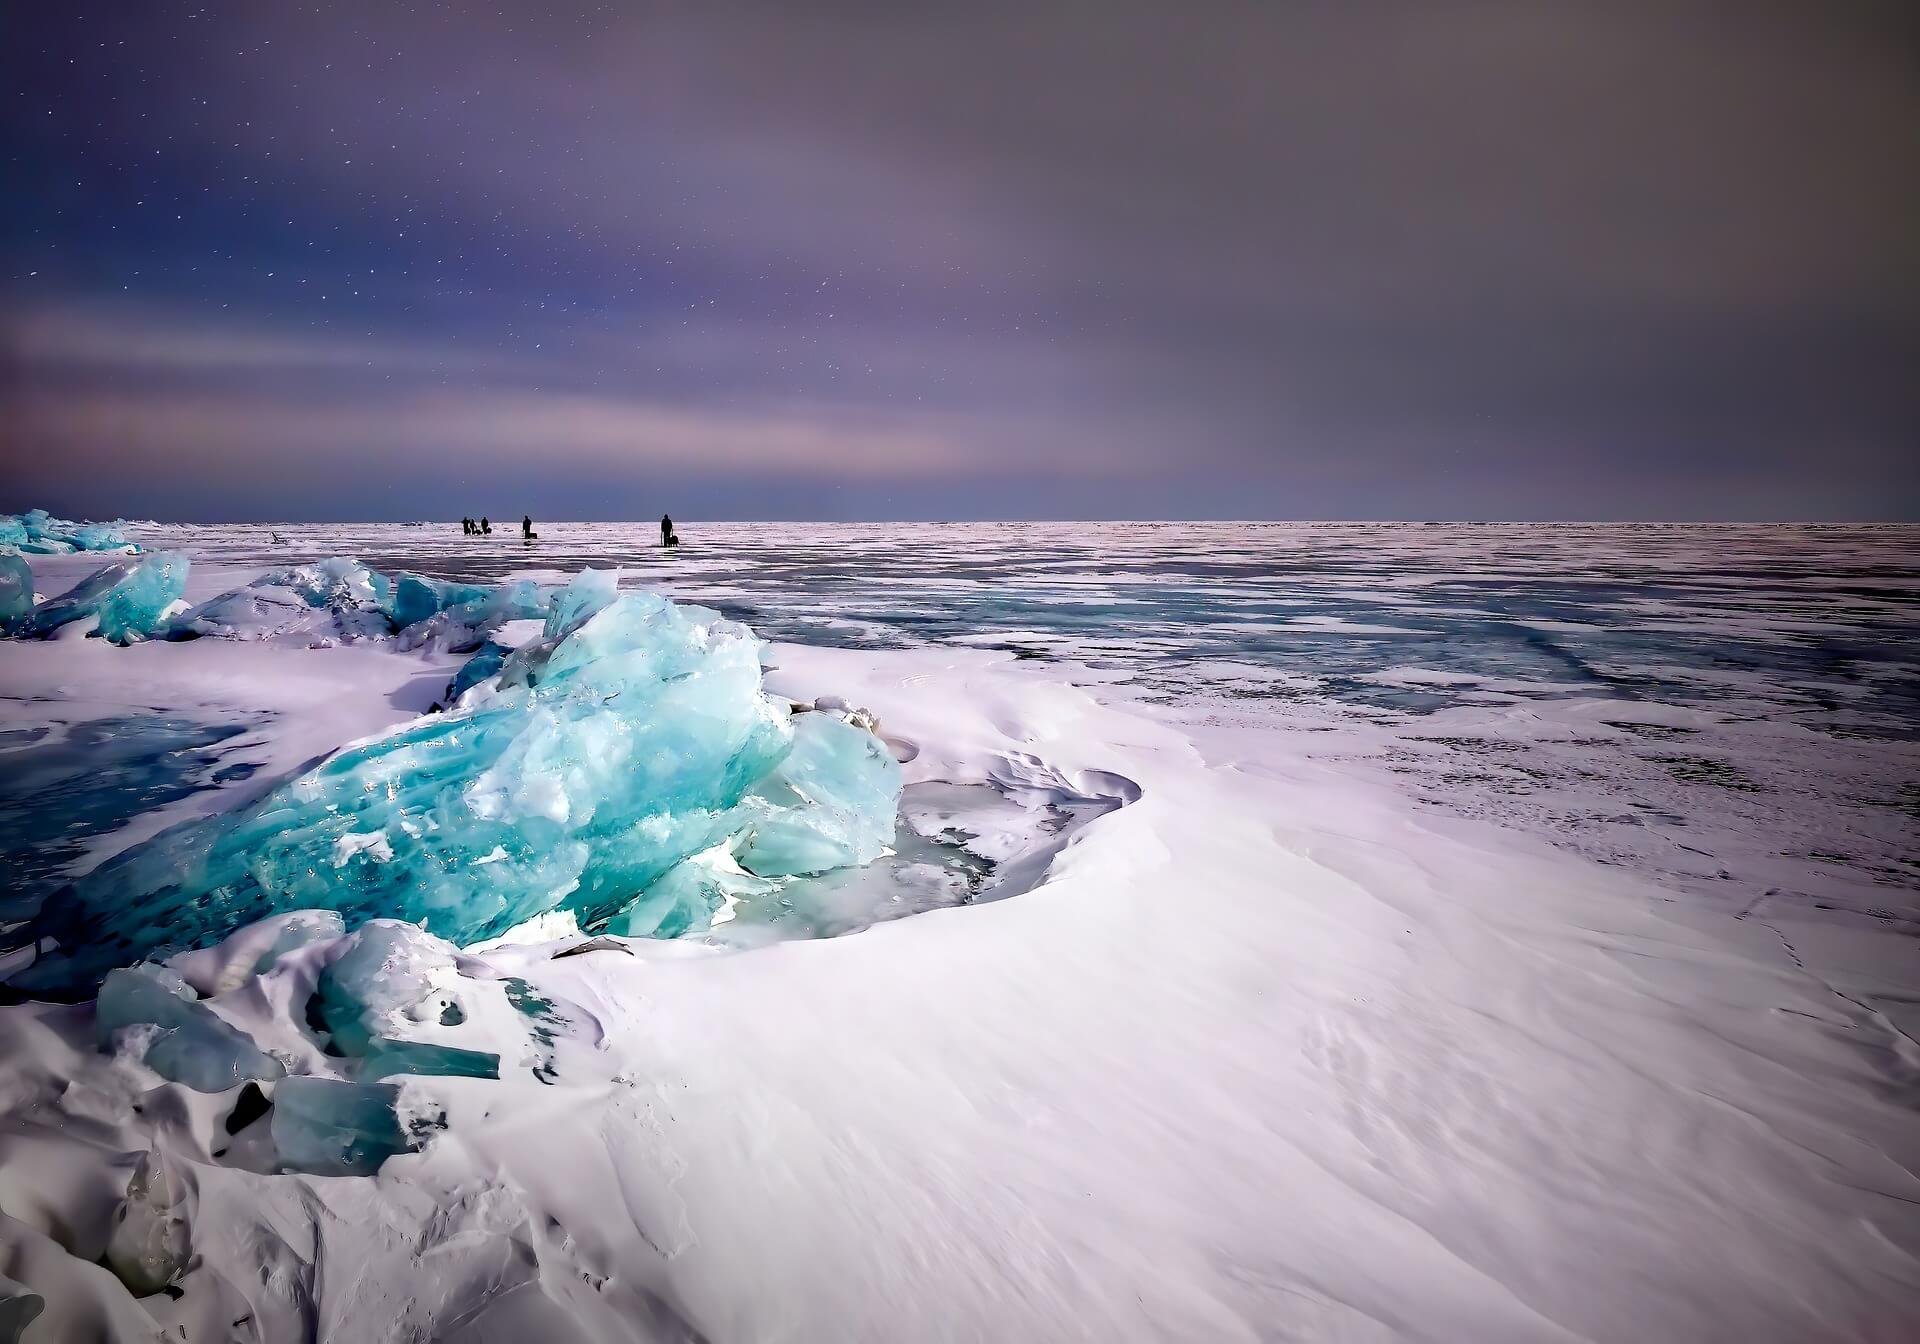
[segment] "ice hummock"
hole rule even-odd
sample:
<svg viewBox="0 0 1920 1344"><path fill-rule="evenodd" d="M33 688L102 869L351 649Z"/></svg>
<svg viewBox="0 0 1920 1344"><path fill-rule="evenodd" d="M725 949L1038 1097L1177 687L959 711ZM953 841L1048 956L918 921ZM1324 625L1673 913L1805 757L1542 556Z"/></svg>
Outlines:
<svg viewBox="0 0 1920 1344"><path fill-rule="evenodd" d="M20 515L0 514L0 547L9 547L21 552L37 554L63 554L78 551L108 551L126 549L132 545L123 530L125 523L77 522L53 517L46 510L36 509Z"/></svg>
<svg viewBox="0 0 1920 1344"><path fill-rule="evenodd" d="M167 633L174 638L213 637L252 641L295 638L303 642L383 638L393 632L389 614L395 599L395 581L350 557L334 557L266 572L242 588L222 593L172 618Z"/></svg>
<svg viewBox="0 0 1920 1344"><path fill-rule="evenodd" d="M163 966L142 964L110 971L101 985L95 1008L96 1030L102 1045L128 1044L148 1067L165 1078L201 1092L221 1092L250 1080L267 1081L284 1076L284 1065L258 1048L245 1033L227 1023L198 1001L192 989L177 972Z"/></svg>
<svg viewBox="0 0 1920 1344"><path fill-rule="evenodd" d="M242 588L224 592L176 615L165 631L172 638L204 637L313 644L390 638L403 650L423 648L457 652L478 648L506 621L544 617L550 600L532 580L518 580L495 587L447 582L410 573L388 576L351 557L340 556L269 571Z"/></svg>
<svg viewBox="0 0 1920 1344"><path fill-rule="evenodd" d="M89 618L95 618L97 634L117 644L133 643L159 634L166 614L184 592L190 562L183 553L157 552L110 563L86 578L65 594L38 604L25 620L27 632L44 637L69 624Z"/></svg>
<svg viewBox="0 0 1920 1344"><path fill-rule="evenodd" d="M323 1175L372 1175L385 1160L415 1146L396 1113L401 1089L392 1083L359 1083L313 1076L284 1079L275 1089L270 1128L274 1151L281 1164L294 1170Z"/></svg>
<svg viewBox="0 0 1920 1344"><path fill-rule="evenodd" d="M17 554L0 553L0 633L9 632L25 623L34 605L33 575L27 562Z"/></svg>
<svg viewBox="0 0 1920 1344"><path fill-rule="evenodd" d="M237 812L187 823L107 863L49 901L31 931L58 946L13 978L16 985L41 991L89 989L109 971L169 948L201 946L264 916L307 907L335 910L349 927L379 916L403 918L464 946L550 912L569 911L584 928L615 914L689 857L728 843L758 876L807 872L868 861L886 849L900 793L899 768L871 733L825 714L805 714L797 732L788 703L762 689L760 640L738 623L640 591L618 595L610 575L586 572L553 598L542 638L512 655L452 709L352 745ZM362 572L338 571L323 576L360 599L379 590Z"/></svg>
<svg viewBox="0 0 1920 1344"><path fill-rule="evenodd" d="M398 599L391 615L399 636L397 643L401 649L429 648L447 652L465 652L480 648L491 634L509 621L537 619L547 616L552 598L542 592L532 580L522 579L492 589L467 585L441 584L432 591L437 608L418 620L402 620L426 605L417 588L403 611ZM404 587L413 576L403 576L399 583ZM420 580L422 586L433 581Z"/></svg>

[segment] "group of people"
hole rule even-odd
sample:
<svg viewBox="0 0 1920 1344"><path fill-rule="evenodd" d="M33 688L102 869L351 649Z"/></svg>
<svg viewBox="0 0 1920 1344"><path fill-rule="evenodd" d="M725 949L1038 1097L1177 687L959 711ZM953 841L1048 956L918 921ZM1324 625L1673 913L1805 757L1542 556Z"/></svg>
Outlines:
<svg viewBox="0 0 1920 1344"><path fill-rule="evenodd" d="M489 518L484 516L477 522L468 516L462 519L463 533L467 535L492 535L492 530ZM663 547L677 547L680 543L670 516L664 513L660 521L661 543ZM528 542L537 539L538 535L533 529L530 516L523 516L522 525L523 540Z"/></svg>

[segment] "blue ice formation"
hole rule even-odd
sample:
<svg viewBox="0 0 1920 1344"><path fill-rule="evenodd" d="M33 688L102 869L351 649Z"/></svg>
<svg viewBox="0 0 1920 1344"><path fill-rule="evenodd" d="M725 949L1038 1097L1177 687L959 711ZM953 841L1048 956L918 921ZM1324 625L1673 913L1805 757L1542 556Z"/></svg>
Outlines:
<svg viewBox="0 0 1920 1344"><path fill-rule="evenodd" d="M0 514L0 547L9 547L21 552L40 554L60 554L78 551L108 551L128 548L131 544L122 530L123 523L75 522L52 517L45 510L35 509L25 514L11 515Z"/></svg>
<svg viewBox="0 0 1920 1344"><path fill-rule="evenodd" d="M319 976L311 1019L328 1032L332 1047L343 1056L362 1056L376 1039L406 1029L410 1022L438 1022L451 1008L460 1013L460 1004L445 987L458 978L455 948L412 924L392 919L373 919L344 941L343 949Z"/></svg>
<svg viewBox="0 0 1920 1344"><path fill-rule="evenodd" d="M723 843L679 863L608 919L605 931L622 936L672 938L707 930L723 909L775 895L783 879L867 864L889 851L902 781L897 763L873 733L824 711L796 716L792 750L776 769L756 785L735 811L732 831Z"/></svg>
<svg viewBox="0 0 1920 1344"><path fill-rule="evenodd" d="M361 1074L364 1079L373 1081L402 1076L442 1076L499 1079L501 1058L497 1053L444 1045L387 1038L378 1038L370 1042L361 1060Z"/></svg>
<svg viewBox="0 0 1920 1344"><path fill-rule="evenodd" d="M359 1083L312 1076L287 1077L275 1087L269 1130L279 1163L294 1170L322 1175L372 1175L387 1158L416 1147L398 1118L399 1086L388 1083Z"/></svg>
<svg viewBox="0 0 1920 1344"><path fill-rule="evenodd" d="M268 572L255 582L255 586L277 586L287 588L312 607L330 607L383 606L392 600L393 581L351 557L332 557Z"/></svg>
<svg viewBox="0 0 1920 1344"><path fill-rule="evenodd" d="M25 624L34 604L33 576L29 564L17 554L0 553L0 632L7 632Z"/></svg>
<svg viewBox="0 0 1920 1344"><path fill-rule="evenodd" d="M491 679L500 672L511 651L508 647L488 639L462 665L447 687L446 700L451 705L473 687Z"/></svg>
<svg viewBox="0 0 1920 1344"><path fill-rule="evenodd" d="M201 1092L221 1092L248 1080L273 1080L284 1076L284 1065L258 1048L250 1038L197 1001L193 991L178 974L162 966L141 964L109 972L102 984L96 1002L96 1030L102 1045L113 1045L121 1032L136 1032L130 1036L145 1064L163 1077Z"/></svg>
<svg viewBox="0 0 1920 1344"><path fill-rule="evenodd" d="M527 1058L539 1059L535 1023L514 999L515 981L464 976L458 953L450 944L407 922L376 918L341 940L321 975L306 1011L307 1023L353 1080L294 1078L276 1087L270 1132L279 1163L296 1170L329 1175L370 1174L388 1157L416 1148L416 1126L402 1121L396 1079L434 1077L499 1079L501 1054L449 1042L449 1037L499 1044L504 1021L518 1022Z"/></svg>
<svg viewBox="0 0 1920 1344"><path fill-rule="evenodd" d="M738 847L741 865L760 876L811 872L877 857L892 833L900 786L898 768L872 734L822 714L804 715L796 732L787 702L762 690L759 639L711 611L636 592L618 595L610 576L588 571L553 598L543 632L454 706L343 750L241 810L179 826L103 865L48 902L33 929L59 948L12 978L20 987L71 991L164 946L200 946L272 913L304 908L336 909L350 927L377 916L402 917L460 945L485 940L548 911L571 911L585 927L612 916L685 860L723 843Z"/></svg>
<svg viewBox="0 0 1920 1344"><path fill-rule="evenodd" d="M429 648L449 652L464 652L478 648L491 633L508 621L544 618L549 613L549 600L532 580L517 580L492 589L460 585L441 585L440 596L448 600L425 619L399 627L397 644L403 649ZM402 625L396 616L395 627Z"/></svg>
<svg viewBox="0 0 1920 1344"><path fill-rule="evenodd" d="M270 571L243 588L223 593L178 615L169 623L168 634L176 639L206 636L243 640L261 640L294 637L307 642L383 638L393 632L386 610L396 593L393 581L349 557L336 557Z"/></svg>
<svg viewBox="0 0 1920 1344"><path fill-rule="evenodd" d="M376 918L342 941L339 951L320 976L307 1015L310 1027L325 1031L328 1052L351 1061L362 1082L404 1075L499 1078L501 1055L453 1043L464 1038L498 1044L500 1021L517 1019L526 1033L525 1015L513 1004L507 980L478 980L464 974L456 948L415 925L397 920ZM493 1028L469 1022L480 1015L492 1019Z"/></svg>
<svg viewBox="0 0 1920 1344"><path fill-rule="evenodd" d="M796 718L793 750L749 800L751 820L736 854L741 867L761 877L806 875L865 864L885 853L893 837L901 780L897 763L874 734L822 711Z"/></svg>
<svg viewBox="0 0 1920 1344"><path fill-rule="evenodd" d="M671 939L710 928L716 915L734 902L766 897L777 891L779 883L744 871L723 848L683 860L607 920L604 932L620 936Z"/></svg>
<svg viewBox="0 0 1920 1344"><path fill-rule="evenodd" d="M164 614L184 593L190 560L183 553L155 552L114 562L93 573L65 594L37 605L27 619L28 632L44 637L67 624L90 617L97 617L97 634L119 645L150 638L161 630Z"/></svg>
<svg viewBox="0 0 1920 1344"><path fill-rule="evenodd" d="M495 629L509 620L541 618L547 611L547 598L532 580L519 580L495 588L437 580L405 572L391 578L349 557L334 557L268 572L243 588L223 593L177 616L167 630L175 638L209 637L313 643L381 639L395 635L400 649L430 648L457 652L479 647Z"/></svg>
<svg viewBox="0 0 1920 1344"><path fill-rule="evenodd" d="M386 613L395 628L403 628L428 620L443 610L466 603L485 600L492 595L492 590L483 586L440 581L409 573L402 573L392 583L392 595L386 606Z"/></svg>
<svg viewBox="0 0 1920 1344"><path fill-rule="evenodd" d="M102 620L101 633L121 643L143 638L187 639L204 637L326 645L335 642L393 638L398 648L470 653L488 644L492 634L510 621L544 619L554 598L528 578L491 587L438 580L407 572L391 578L350 557L332 557L269 571L242 588L225 592L158 622L136 607L158 576L178 577L178 585L152 589L169 595L156 611L169 606L184 588L186 558L169 555L153 566L130 560L106 567L26 621L8 614L19 590L31 597L31 574L17 554L0 550L0 633L46 636L62 624L92 614L94 600L105 590L127 581Z"/></svg>

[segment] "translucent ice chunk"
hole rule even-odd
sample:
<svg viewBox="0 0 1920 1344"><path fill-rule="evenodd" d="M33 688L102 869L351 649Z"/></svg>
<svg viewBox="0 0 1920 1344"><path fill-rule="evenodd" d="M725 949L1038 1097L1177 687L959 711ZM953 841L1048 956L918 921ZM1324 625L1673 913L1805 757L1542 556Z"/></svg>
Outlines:
<svg viewBox="0 0 1920 1344"><path fill-rule="evenodd" d="M467 690L494 676L500 671L511 651L506 646L488 640L464 663L449 684L446 699L449 704L456 702Z"/></svg>
<svg viewBox="0 0 1920 1344"><path fill-rule="evenodd" d="M650 886L644 894L618 911L608 920L604 931L618 936L672 938L709 929L716 915L736 901L765 896L778 889L778 884L743 871L723 848L685 860Z"/></svg>
<svg viewBox="0 0 1920 1344"><path fill-rule="evenodd" d="M96 1030L102 1045L111 1045L119 1032L132 1028L151 1028L140 1048L145 1064L163 1077L201 1092L222 1092L247 1080L270 1080L282 1077L285 1071L280 1062L259 1049L248 1036L193 999L193 991L176 973L163 967L145 964L112 971L102 983L96 1004Z"/></svg>
<svg viewBox="0 0 1920 1344"><path fill-rule="evenodd" d="M127 539L117 524L97 523L72 524L67 538L77 550L90 551L104 551L118 549L128 545Z"/></svg>
<svg viewBox="0 0 1920 1344"><path fill-rule="evenodd" d="M305 1076L284 1079L274 1090L270 1132L276 1155L283 1166L302 1172L323 1175L371 1175L390 1157L413 1149L397 1115L398 1085L381 1083L356 1083Z"/></svg>
<svg viewBox="0 0 1920 1344"><path fill-rule="evenodd" d="M392 581L350 557L336 557L268 572L244 588L224 593L183 613L169 623L168 634L178 637L207 636L233 639L314 642L384 638L393 630L386 610L395 595Z"/></svg>
<svg viewBox="0 0 1920 1344"><path fill-rule="evenodd" d="M900 768L882 743L868 731L817 711L794 719L794 747L770 781L756 791L762 797L738 856L741 867L761 876L801 875L867 863L885 853L893 836L901 788Z"/></svg>
<svg viewBox="0 0 1920 1344"><path fill-rule="evenodd" d="M395 579L387 613L394 627L398 629L427 620L447 608L465 603L486 600L493 591L483 586L445 582L405 572Z"/></svg>
<svg viewBox="0 0 1920 1344"><path fill-rule="evenodd" d="M495 1079L499 1077L500 1056L496 1053L419 1042L375 1037L362 1055L361 1078L375 1080L396 1076L447 1076Z"/></svg>
<svg viewBox="0 0 1920 1344"><path fill-rule="evenodd" d="M460 653L478 647L487 635L509 621L534 619L546 614L546 599L532 580L520 580L492 589L472 590L477 594L441 608L429 618L401 629L397 643L403 649L427 648Z"/></svg>
<svg viewBox="0 0 1920 1344"><path fill-rule="evenodd" d="M318 1012L337 1049L348 1055L364 1054L376 1036L393 1036L411 1022L437 1021L454 998L443 991L457 977L455 949L448 943L403 920L377 919L367 922L346 941L341 952L322 973L317 986Z"/></svg>
<svg viewBox="0 0 1920 1344"><path fill-rule="evenodd" d="M159 1293L185 1273L191 1252L189 1227L181 1194L162 1156L150 1151L139 1158L129 1181L126 1197L116 1210L106 1256L107 1265L137 1297Z"/></svg>
<svg viewBox="0 0 1920 1344"><path fill-rule="evenodd" d="M334 633L320 628L332 622L315 622L315 610L297 593L288 587L255 585L221 594L174 617L168 624L168 634L173 637L212 637L243 640L262 640L292 634Z"/></svg>
<svg viewBox="0 0 1920 1344"><path fill-rule="evenodd" d="M312 608L375 607L383 610L392 599L393 585L391 580L350 557L332 557L271 572L254 581L257 587L285 587L297 594Z"/></svg>
<svg viewBox="0 0 1920 1344"><path fill-rule="evenodd" d="M561 643L570 637L591 618L613 603L618 595L616 576L608 572L585 569L578 573L567 586L554 593L548 601L541 637L515 651L501 668L501 686L506 687L527 687L540 680ZM643 603L663 601L651 594L631 594L632 601Z"/></svg>
<svg viewBox="0 0 1920 1344"><path fill-rule="evenodd" d="M24 623L34 604L33 576L29 564L19 556L12 554L0 554L0 632L4 632Z"/></svg>
<svg viewBox="0 0 1920 1344"><path fill-rule="evenodd" d="M59 947L10 979L40 991L90 988L107 969L138 959L160 945L205 945L244 923L293 908L337 909L349 927L377 916L402 917L462 946L494 937L537 916L563 910L590 928L642 894L684 859L731 840L743 866L762 877L806 873L874 858L887 848L899 791L899 768L872 735L819 712L800 716L798 751L787 705L761 689L760 642L742 625L644 593L613 594L611 577L585 575L554 599L544 638L508 658L495 682L474 689L455 707L353 745L244 808L177 828L98 867L45 906L33 930Z"/></svg>
<svg viewBox="0 0 1920 1344"><path fill-rule="evenodd" d="M75 551L105 551L126 548L129 544L120 523L73 522L52 517L44 510L37 509L23 515L0 515L0 546L10 546L33 553L65 553Z"/></svg>
<svg viewBox="0 0 1920 1344"><path fill-rule="evenodd" d="M162 615L183 593L190 563L184 554L162 552L115 562L94 573L66 594L40 604L32 613L28 623L33 633L44 636L66 624L92 616L98 617L98 634L121 645L146 638L158 629Z"/></svg>
<svg viewBox="0 0 1920 1344"><path fill-rule="evenodd" d="M611 604L617 596L617 576L610 572L583 569L551 599L543 636L550 640L556 640L579 628L588 619Z"/></svg>

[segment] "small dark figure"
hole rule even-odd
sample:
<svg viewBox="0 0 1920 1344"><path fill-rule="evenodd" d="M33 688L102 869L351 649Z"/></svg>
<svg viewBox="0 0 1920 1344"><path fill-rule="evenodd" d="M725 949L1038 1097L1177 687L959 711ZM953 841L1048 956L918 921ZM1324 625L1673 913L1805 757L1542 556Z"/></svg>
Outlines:
<svg viewBox="0 0 1920 1344"><path fill-rule="evenodd" d="M537 538L537 534L532 527L530 516L523 516L522 524L523 542L528 543Z"/></svg>
<svg viewBox="0 0 1920 1344"><path fill-rule="evenodd" d="M660 524L661 536L661 543L663 547L670 547L678 544L678 539L675 533L672 521L669 515L663 514Z"/></svg>
<svg viewBox="0 0 1920 1344"><path fill-rule="evenodd" d="M483 516L480 525L481 534L490 535L491 531L490 521L487 517Z"/></svg>
<svg viewBox="0 0 1920 1344"><path fill-rule="evenodd" d="M470 518L463 517L462 524L464 534L471 535L474 530L473 520Z"/></svg>

